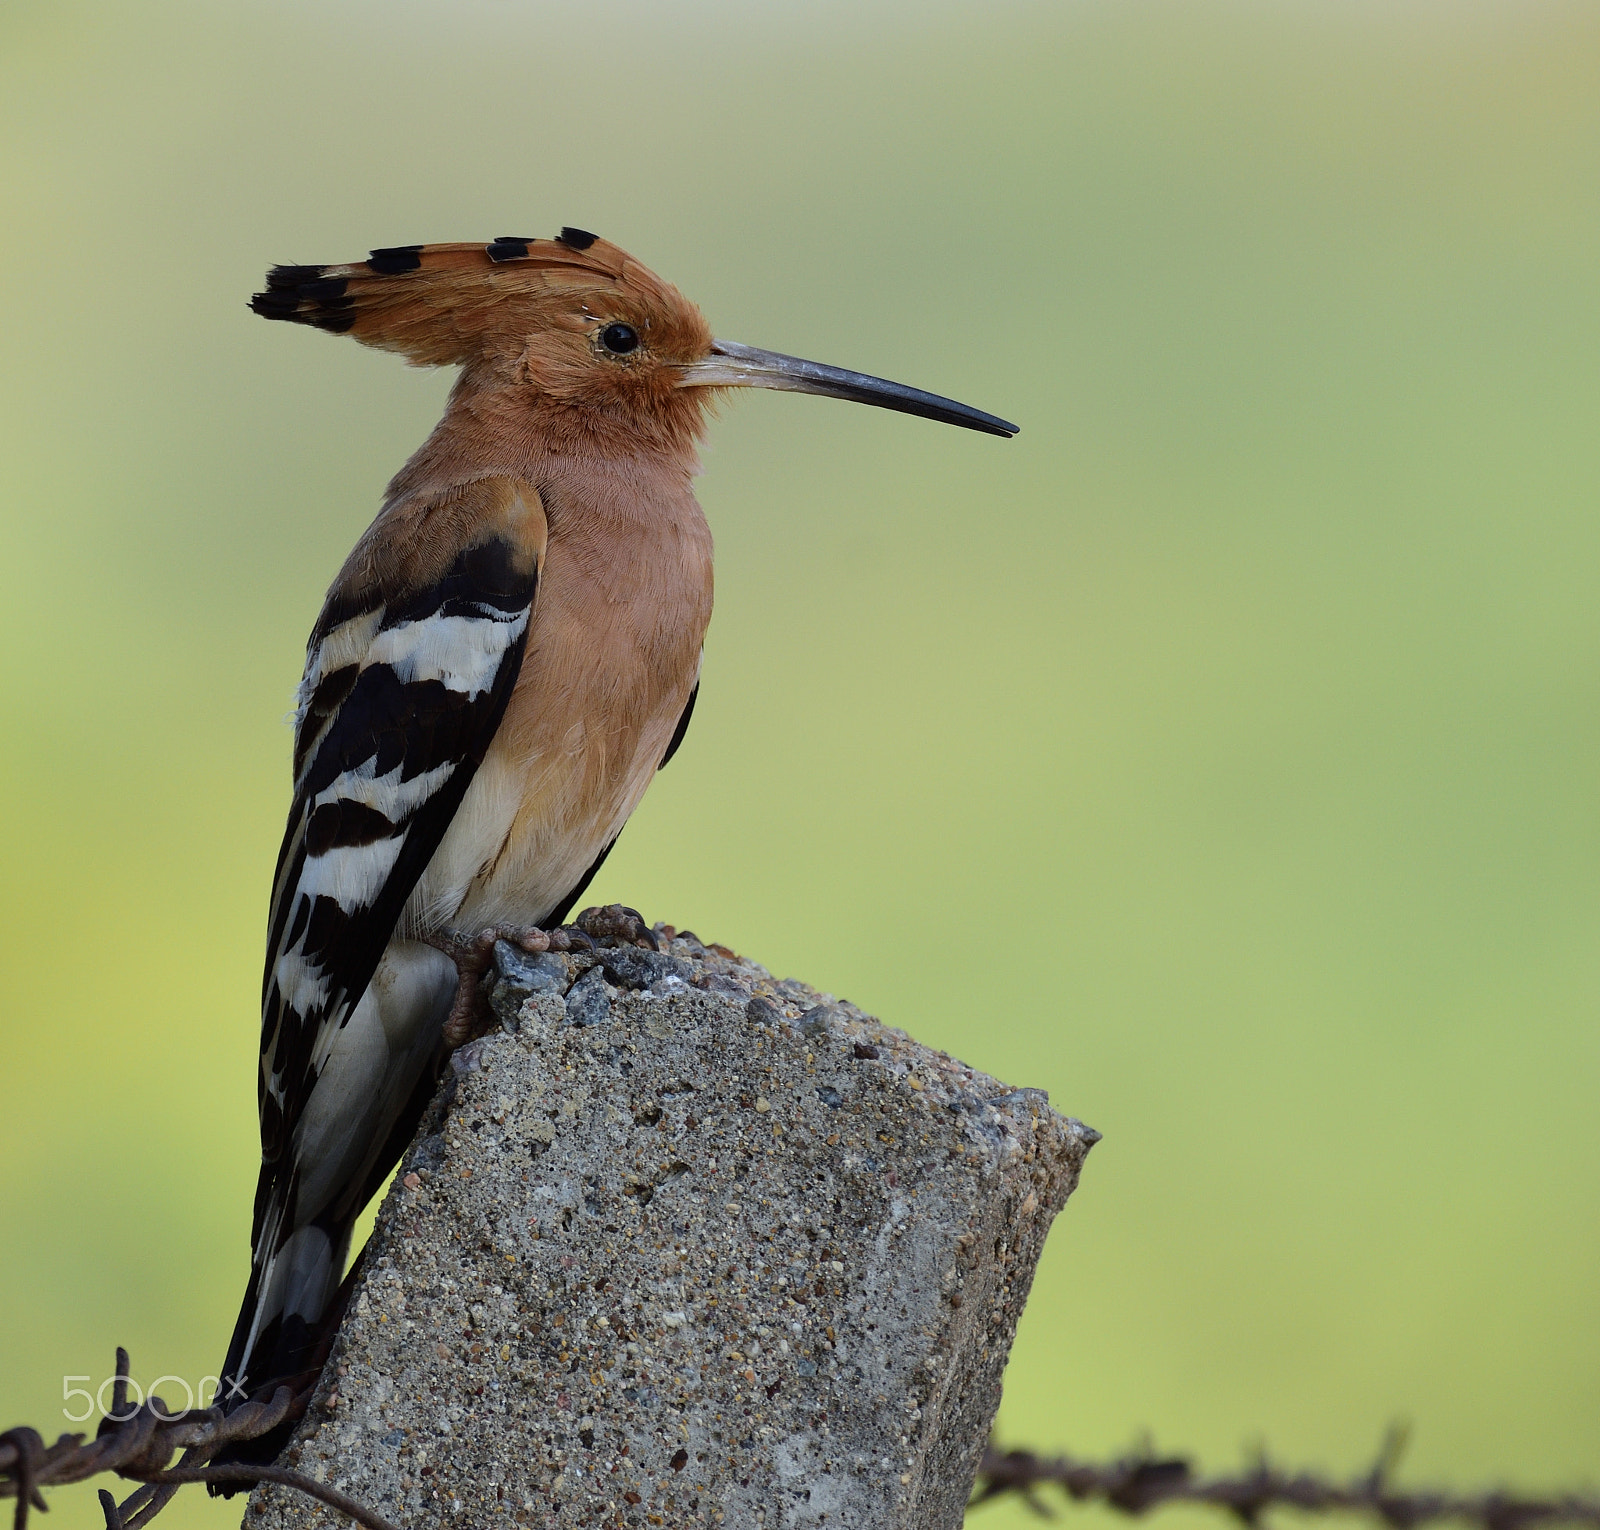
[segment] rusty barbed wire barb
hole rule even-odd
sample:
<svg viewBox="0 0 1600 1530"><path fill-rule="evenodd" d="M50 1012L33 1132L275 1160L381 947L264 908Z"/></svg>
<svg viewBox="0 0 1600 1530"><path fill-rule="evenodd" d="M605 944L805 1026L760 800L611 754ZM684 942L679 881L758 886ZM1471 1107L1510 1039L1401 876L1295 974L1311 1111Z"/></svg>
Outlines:
<svg viewBox="0 0 1600 1530"><path fill-rule="evenodd" d="M34 1506L44 1512L47 1507L37 1485L40 1463L46 1453L43 1438L35 1431L24 1426L15 1428L0 1435L0 1469L4 1469L7 1452L15 1464L11 1468L12 1481L10 1485L18 1500L15 1516L15 1530L26 1530L28 1511ZM75 1444L82 1440L82 1435L70 1437Z"/></svg>
<svg viewBox="0 0 1600 1530"><path fill-rule="evenodd" d="M1443 1490L1400 1492L1389 1484L1408 1436L1403 1426L1392 1426L1371 1469L1345 1485L1305 1472L1288 1473L1272 1467L1264 1454L1244 1473L1207 1479L1198 1476L1186 1457L1158 1457L1149 1447L1104 1464L1082 1462L1066 1456L1046 1458L1028 1450L1003 1450L991 1442L983 1457L969 1508L1012 1493L1043 1518L1057 1517L1038 1490L1051 1485L1075 1502L1101 1502L1128 1515L1140 1515L1170 1503L1208 1504L1225 1511L1247 1526L1255 1526L1270 1507L1287 1507L1308 1513L1355 1512L1373 1515L1393 1530L1410 1530L1435 1520L1456 1520L1488 1530L1524 1530L1543 1525L1570 1524L1600 1528L1600 1497L1569 1494L1538 1498L1516 1496L1499 1489L1466 1495Z"/></svg>
<svg viewBox="0 0 1600 1530"><path fill-rule="evenodd" d="M20 1426L0 1434L0 1498L17 1497L12 1530L27 1530L29 1509L47 1510L42 1488L79 1482L108 1470L142 1485L121 1504L104 1488L97 1494L108 1530L143 1530L184 1484L276 1482L316 1498L369 1530L398 1530L391 1522L332 1487L291 1469L264 1465L209 1465L210 1458L226 1445L258 1438L305 1413L312 1394L312 1384L297 1392L280 1385L269 1400L252 1399L226 1415L219 1405L194 1413L172 1414L158 1396L149 1397L130 1411L128 1403L129 1360L126 1350L117 1348L112 1405L91 1442L81 1433L63 1433L52 1446L34 1429ZM183 1453L175 1467L167 1464L180 1449Z"/></svg>
<svg viewBox="0 0 1600 1530"><path fill-rule="evenodd" d="M172 1475L172 1471L184 1471L201 1466L225 1444L259 1437L268 1433L288 1417L296 1398L287 1386L279 1386L270 1402L249 1401L220 1419L202 1442L190 1445L175 1467L130 1497L119 1509L125 1521L114 1530L142 1530L176 1493L183 1482ZM231 1476L225 1480L242 1480Z"/></svg>

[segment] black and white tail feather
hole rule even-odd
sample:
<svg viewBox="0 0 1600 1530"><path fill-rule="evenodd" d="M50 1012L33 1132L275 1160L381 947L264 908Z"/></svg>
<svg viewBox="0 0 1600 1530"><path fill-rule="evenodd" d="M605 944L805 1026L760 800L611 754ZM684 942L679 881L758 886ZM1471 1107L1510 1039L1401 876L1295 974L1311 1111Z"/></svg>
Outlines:
<svg viewBox="0 0 1600 1530"><path fill-rule="evenodd" d="M397 1161L432 1088L441 1056L440 1031L457 983L450 959L426 943L394 938L408 899L449 826L506 710L527 642L543 541L541 513L539 547L531 551L526 538L492 535L468 547L426 581L369 579L370 599L336 585L313 632L296 711L294 798L274 880L263 987L263 1028L258 1094L263 1152L255 1204L251 1277L223 1370L222 1400L235 1403L312 1367L323 1320L340 1284L354 1219Z"/></svg>

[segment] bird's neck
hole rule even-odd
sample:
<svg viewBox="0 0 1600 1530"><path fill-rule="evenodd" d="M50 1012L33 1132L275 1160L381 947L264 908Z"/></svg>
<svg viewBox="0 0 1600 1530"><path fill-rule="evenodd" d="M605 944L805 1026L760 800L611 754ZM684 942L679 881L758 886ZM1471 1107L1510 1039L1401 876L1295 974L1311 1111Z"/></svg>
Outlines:
<svg viewBox="0 0 1600 1530"><path fill-rule="evenodd" d="M639 422L619 419L590 410L558 406L534 397L499 376L478 376L469 368L459 376L439 424L387 487L388 500L441 491L467 480L496 475L521 477L537 484L555 476L568 481L569 488L588 477L600 482L619 476L635 485L635 494L649 486L651 498L664 492L673 497L685 492L699 468L695 433L676 422Z"/></svg>

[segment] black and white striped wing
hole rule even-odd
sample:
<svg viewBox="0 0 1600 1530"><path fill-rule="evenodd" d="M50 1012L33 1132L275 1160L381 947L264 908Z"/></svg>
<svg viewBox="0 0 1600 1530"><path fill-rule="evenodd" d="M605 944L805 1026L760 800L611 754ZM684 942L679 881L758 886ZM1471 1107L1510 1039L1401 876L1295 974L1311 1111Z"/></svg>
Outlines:
<svg viewBox="0 0 1600 1530"><path fill-rule="evenodd" d="M496 731L517 677L527 639L539 568L527 550L496 537L459 555L440 579L397 598L366 605L348 596L331 596L313 636L296 719L295 793L274 884L264 978L260 1101L264 1169L262 1191L268 1191L273 1163L287 1173L286 1147L328 1053L373 975L410 894L443 837ZM256 1233L266 1198L259 1196Z"/></svg>

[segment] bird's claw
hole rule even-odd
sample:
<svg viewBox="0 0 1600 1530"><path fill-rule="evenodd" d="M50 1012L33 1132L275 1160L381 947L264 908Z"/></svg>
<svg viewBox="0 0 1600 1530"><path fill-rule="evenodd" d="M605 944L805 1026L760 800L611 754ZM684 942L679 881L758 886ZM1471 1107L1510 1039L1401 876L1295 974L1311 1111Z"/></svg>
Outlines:
<svg viewBox="0 0 1600 1530"><path fill-rule="evenodd" d="M525 950L535 953L549 951L563 952L578 951L593 951L595 943L586 932L574 924L546 930L535 927L521 930L505 937Z"/></svg>
<svg viewBox="0 0 1600 1530"><path fill-rule="evenodd" d="M494 1027L483 980L493 963L493 949L499 940L508 940L531 952L574 949L565 939L570 932L559 930L546 932L533 928L490 926L471 936L442 933L424 939L448 956L457 970L457 989L441 1034L445 1047L453 1052L484 1035ZM586 945L592 944L580 936Z"/></svg>
<svg viewBox="0 0 1600 1530"><path fill-rule="evenodd" d="M661 949L657 937L638 911L620 904L589 907L581 912L574 923L579 929L602 945L630 945L655 950Z"/></svg>
<svg viewBox="0 0 1600 1530"><path fill-rule="evenodd" d="M458 988L442 1034L445 1045L454 1050L491 1029L482 980L491 965L495 943L503 939L530 953L593 951L599 946L635 945L657 951L659 942L638 911L619 904L584 909L572 925L553 928L490 926L473 936L439 935L427 941L452 959L458 974Z"/></svg>
<svg viewBox="0 0 1600 1530"><path fill-rule="evenodd" d="M427 942L446 954L457 968L457 989L441 1034L445 1047L452 1052L486 1034L494 1027L483 979L492 965L495 943L504 939L532 953L592 949L594 944L583 932L565 928L546 931L533 927L489 926L470 938L445 933L427 938Z"/></svg>

